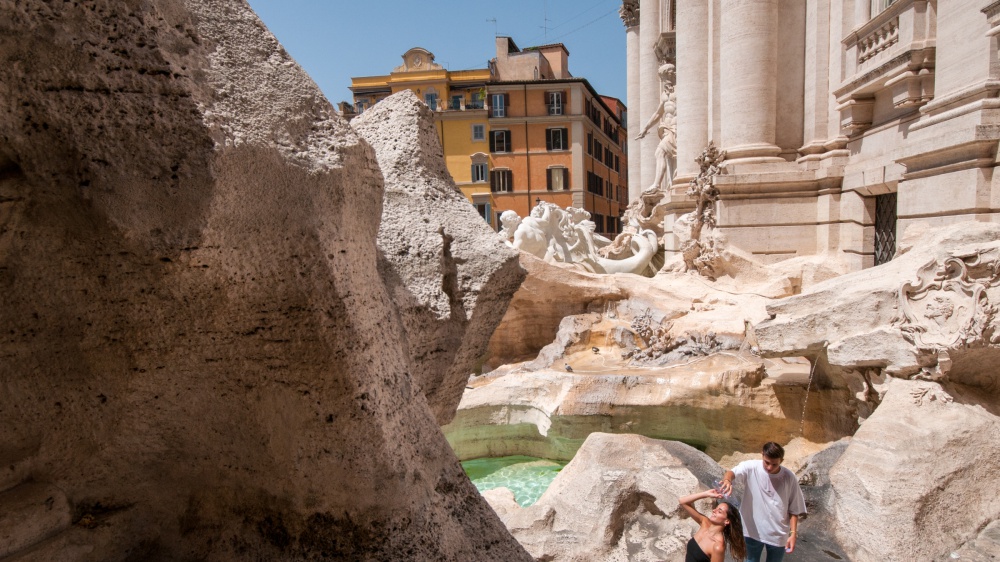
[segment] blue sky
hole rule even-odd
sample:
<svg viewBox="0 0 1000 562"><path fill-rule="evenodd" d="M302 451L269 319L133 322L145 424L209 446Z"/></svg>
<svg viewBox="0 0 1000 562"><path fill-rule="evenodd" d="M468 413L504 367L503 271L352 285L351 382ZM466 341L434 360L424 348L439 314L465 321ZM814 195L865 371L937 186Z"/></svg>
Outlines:
<svg viewBox="0 0 1000 562"><path fill-rule="evenodd" d="M402 61L401 55L412 47L422 47L434 53L437 63L451 70L485 68L487 61L495 56L494 38L497 34L511 36L520 48L558 42L564 43L570 53L569 69L574 76L588 79L598 92L626 101L626 32L617 11L622 0L519 0L493 1L473 0L427 3L408 0L372 0L353 2L334 0L248 0L250 5L295 60L306 70L332 103L351 99L350 77L387 74Z"/></svg>

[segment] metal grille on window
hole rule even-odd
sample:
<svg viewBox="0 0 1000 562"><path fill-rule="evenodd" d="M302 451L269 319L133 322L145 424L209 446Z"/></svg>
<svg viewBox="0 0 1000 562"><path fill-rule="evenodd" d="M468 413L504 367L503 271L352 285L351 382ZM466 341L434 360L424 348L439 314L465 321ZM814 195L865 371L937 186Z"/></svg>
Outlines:
<svg viewBox="0 0 1000 562"><path fill-rule="evenodd" d="M897 199L897 193L889 193L875 197L875 265L879 265L890 261L895 254L896 246Z"/></svg>

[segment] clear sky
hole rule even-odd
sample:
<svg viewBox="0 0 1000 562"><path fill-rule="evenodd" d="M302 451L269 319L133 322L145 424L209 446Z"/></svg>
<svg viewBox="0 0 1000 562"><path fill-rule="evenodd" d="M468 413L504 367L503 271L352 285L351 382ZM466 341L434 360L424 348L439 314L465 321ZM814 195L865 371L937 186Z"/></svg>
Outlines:
<svg viewBox="0 0 1000 562"><path fill-rule="evenodd" d="M626 101L626 44L625 29L618 14L621 0L513 0L497 1L471 0L428 3L411 0L365 0L350 2L339 0L248 0L251 6L292 57L306 70L333 104L352 99L349 88L351 76L385 75L402 63L402 54L413 47L422 47L435 54L435 62L450 70L486 68L488 60L495 56L495 35L511 36L519 48L561 42L569 50L569 70L573 76L586 78L598 93Z"/></svg>

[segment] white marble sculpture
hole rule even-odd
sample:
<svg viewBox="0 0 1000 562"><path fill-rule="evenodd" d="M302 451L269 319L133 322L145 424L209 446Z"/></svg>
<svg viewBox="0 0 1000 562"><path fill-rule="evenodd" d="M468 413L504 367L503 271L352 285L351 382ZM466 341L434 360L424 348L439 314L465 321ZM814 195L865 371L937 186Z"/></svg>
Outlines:
<svg viewBox="0 0 1000 562"><path fill-rule="evenodd" d="M528 217L522 219L512 211L505 211L501 216L500 236L516 249L529 253L550 263L573 264L593 273L640 273L646 268L659 248L656 233L643 229L630 238L631 255L624 259L609 259L598 254L598 250L612 242L607 238L595 233L596 225L590 218L590 213L582 209L573 207L562 209L553 203L539 202Z"/></svg>
<svg viewBox="0 0 1000 562"><path fill-rule="evenodd" d="M658 72L661 82L660 102L656 110L642 128L636 139L643 139L655 124L660 141L655 150L656 173L653 183L646 191L657 191L663 188L671 188L676 168L677 144L676 122L677 118L676 113L677 103L674 85L675 75L674 65L668 63L660 66Z"/></svg>

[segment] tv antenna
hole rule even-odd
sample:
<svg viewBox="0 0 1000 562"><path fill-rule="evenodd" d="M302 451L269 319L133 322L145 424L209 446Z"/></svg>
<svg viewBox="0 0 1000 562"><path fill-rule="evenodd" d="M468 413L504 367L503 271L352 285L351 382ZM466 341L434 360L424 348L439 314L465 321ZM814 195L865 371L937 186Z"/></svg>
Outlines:
<svg viewBox="0 0 1000 562"><path fill-rule="evenodd" d="M490 22L494 23L495 33L495 37L498 36L497 23L497 21L495 17L491 17L493 18L489 18L485 21Z"/></svg>
<svg viewBox="0 0 1000 562"><path fill-rule="evenodd" d="M543 24L541 27L543 31L543 36L547 43L547 33L549 28L547 24L551 21L547 18L547 1L543 1Z"/></svg>

